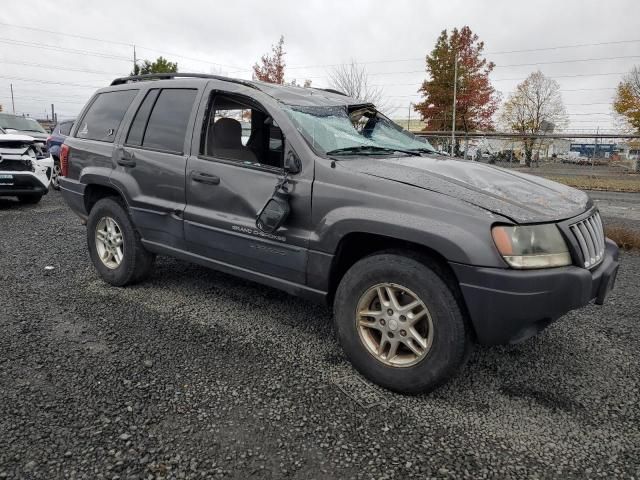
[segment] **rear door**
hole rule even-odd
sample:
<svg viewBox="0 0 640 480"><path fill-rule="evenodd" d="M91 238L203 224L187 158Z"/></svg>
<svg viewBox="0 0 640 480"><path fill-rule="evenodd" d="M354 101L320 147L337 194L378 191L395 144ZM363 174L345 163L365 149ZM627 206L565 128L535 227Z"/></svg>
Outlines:
<svg viewBox="0 0 640 480"><path fill-rule="evenodd" d="M291 178L291 213L285 225L273 234L266 234L255 228L256 216L271 196L282 173L283 157L292 150L270 112L250 96L216 90L212 88L204 94L206 108L200 113L196 122L196 136L187 165L187 205L185 211L185 238L191 250L205 257L242 269L300 284L305 284L311 209L312 166L303 166L303 171Z"/></svg>
<svg viewBox="0 0 640 480"><path fill-rule="evenodd" d="M185 205L185 172L187 153L190 143L195 107L199 92L197 88L148 88L131 121L120 145L116 149L115 160L116 166L111 178L112 183L126 193L132 217L142 237L147 241L170 245L180 244L183 239L183 223L182 216Z"/></svg>

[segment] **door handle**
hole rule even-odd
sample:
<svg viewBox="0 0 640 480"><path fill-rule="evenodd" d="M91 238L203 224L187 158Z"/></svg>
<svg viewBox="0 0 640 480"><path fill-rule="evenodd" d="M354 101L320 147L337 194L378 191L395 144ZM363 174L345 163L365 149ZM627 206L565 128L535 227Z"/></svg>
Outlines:
<svg viewBox="0 0 640 480"><path fill-rule="evenodd" d="M132 168L136 166L136 164L135 157L133 153L128 153L124 150L121 155L117 160L117 162L119 165Z"/></svg>
<svg viewBox="0 0 640 480"><path fill-rule="evenodd" d="M220 178L217 176L209 174L198 172L194 172L192 175L192 180L200 183L214 185L218 185L220 182Z"/></svg>

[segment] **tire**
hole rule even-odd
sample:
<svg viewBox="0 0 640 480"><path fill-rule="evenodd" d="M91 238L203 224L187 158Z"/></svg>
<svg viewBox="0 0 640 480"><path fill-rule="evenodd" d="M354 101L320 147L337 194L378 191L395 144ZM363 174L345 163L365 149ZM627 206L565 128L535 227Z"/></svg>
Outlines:
<svg viewBox="0 0 640 480"><path fill-rule="evenodd" d="M90 212L87 223L87 240L91 259L100 276L108 283L115 286L124 286L141 281L147 277L151 271L156 256L145 249L142 244L138 233L135 229L125 208L120 199L113 197L108 197L100 200L94 205ZM105 239L108 235L112 239Z"/></svg>
<svg viewBox="0 0 640 480"><path fill-rule="evenodd" d="M58 191L60 190L59 179L61 170L60 169L60 163L58 158L53 156L54 160L54 165L52 170L51 179L51 186L54 190Z"/></svg>
<svg viewBox="0 0 640 480"><path fill-rule="evenodd" d="M42 198L42 194L29 194L25 195L21 195L17 197L20 203L25 204L35 204L39 203Z"/></svg>
<svg viewBox="0 0 640 480"><path fill-rule="evenodd" d="M347 356L356 369L369 380L391 390L403 393L415 393L429 391L451 378L464 363L471 346L463 313L454 293L448 285L446 276L436 264L420 257L392 252L373 254L359 261L348 270L339 284L334 302L334 317L339 341ZM389 346L384 359L375 352L384 338L397 344L394 357ZM403 306L409 306L417 301L420 305L400 316ZM382 314L375 316L358 316L358 311ZM387 289L391 289L396 301L394 306ZM393 308L387 309L381 303L380 298ZM418 337L410 332L418 331ZM359 326L360 319L365 326ZM380 339L376 348L376 338ZM410 324L415 321L413 329Z"/></svg>

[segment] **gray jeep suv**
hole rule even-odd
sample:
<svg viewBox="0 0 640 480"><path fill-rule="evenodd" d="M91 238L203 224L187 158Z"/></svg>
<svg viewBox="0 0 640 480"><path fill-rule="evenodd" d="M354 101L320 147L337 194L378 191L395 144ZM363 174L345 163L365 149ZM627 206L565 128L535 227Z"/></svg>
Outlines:
<svg viewBox="0 0 640 480"><path fill-rule="evenodd" d="M618 267L616 245L605 237L599 213L586 193L540 178L437 154L429 143L400 128L370 105L336 92L193 74L161 74L117 79L96 93L83 110L61 150L61 187L66 202L87 224L88 250L102 279L118 287L140 281L147 276L158 253L204 265L314 300L332 304L338 338L352 364L369 379L398 392L428 391L452 376L462 364L473 342L493 344L517 342L534 335L559 317L594 300L601 305L614 283Z"/></svg>

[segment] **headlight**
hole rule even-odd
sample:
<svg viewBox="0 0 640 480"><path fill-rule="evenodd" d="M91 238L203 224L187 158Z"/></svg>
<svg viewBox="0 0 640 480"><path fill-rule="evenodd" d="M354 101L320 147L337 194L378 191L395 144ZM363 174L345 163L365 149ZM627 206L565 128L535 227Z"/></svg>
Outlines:
<svg viewBox="0 0 640 480"><path fill-rule="evenodd" d="M512 268L521 269L530 269L556 267L570 265L572 261L566 244L560 232L555 224L546 224L542 225L520 226L497 226L492 229L492 235L497 248L505 260Z"/></svg>

